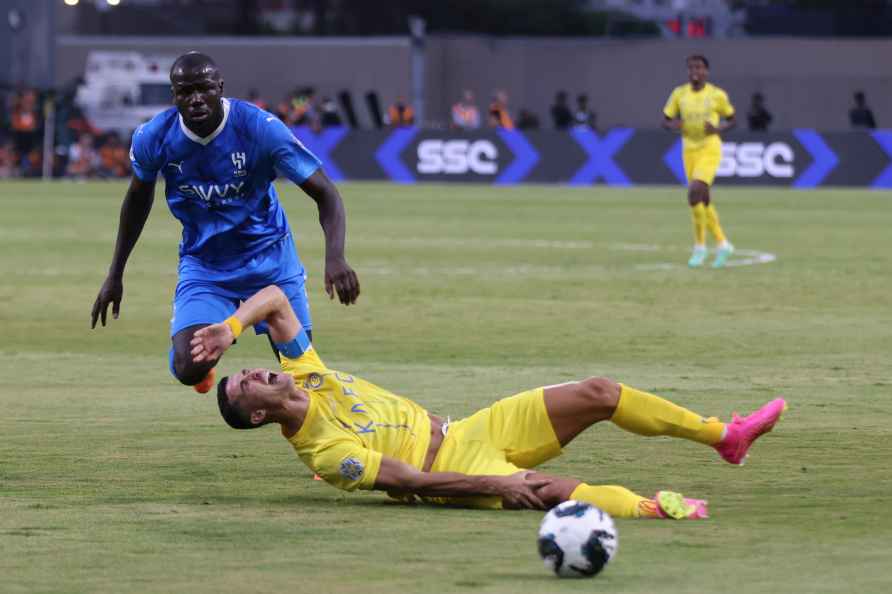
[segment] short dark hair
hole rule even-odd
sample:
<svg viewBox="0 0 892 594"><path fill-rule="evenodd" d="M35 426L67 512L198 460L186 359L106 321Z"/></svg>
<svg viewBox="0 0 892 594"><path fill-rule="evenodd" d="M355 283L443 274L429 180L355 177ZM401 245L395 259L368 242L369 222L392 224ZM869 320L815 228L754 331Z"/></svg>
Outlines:
<svg viewBox="0 0 892 594"><path fill-rule="evenodd" d="M198 70L210 67L214 70L217 76L219 76L219 70L214 60L208 55L196 51L192 51L178 57L171 66L170 73L171 79L175 70Z"/></svg>
<svg viewBox="0 0 892 594"><path fill-rule="evenodd" d="M240 407L230 402L227 393L228 376L224 376L218 383L217 396L218 404L221 415L228 425L235 429L253 429L261 426L252 423L248 414Z"/></svg>
<svg viewBox="0 0 892 594"><path fill-rule="evenodd" d="M686 62L689 62L693 60L700 60L708 70L710 67L708 59L704 55L700 54L693 54L687 57Z"/></svg>

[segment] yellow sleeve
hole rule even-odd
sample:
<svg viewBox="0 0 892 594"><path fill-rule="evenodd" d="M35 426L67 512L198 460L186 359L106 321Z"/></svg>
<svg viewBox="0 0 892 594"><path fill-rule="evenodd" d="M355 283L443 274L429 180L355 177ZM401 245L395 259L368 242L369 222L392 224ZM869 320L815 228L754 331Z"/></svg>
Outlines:
<svg viewBox="0 0 892 594"><path fill-rule="evenodd" d="M373 489L379 472L383 455L379 452L364 447L357 441L345 439L330 442L312 454L312 469L329 484L341 490L352 491L356 489L369 490Z"/></svg>
<svg viewBox="0 0 892 594"><path fill-rule="evenodd" d="M670 119L674 119L680 116L679 99L679 89L675 88L670 95L663 109L663 114Z"/></svg>
<svg viewBox="0 0 892 594"><path fill-rule="evenodd" d="M728 95L725 91L720 89L717 93L716 102L716 111L722 118L728 118L735 114L735 110L729 99Z"/></svg>

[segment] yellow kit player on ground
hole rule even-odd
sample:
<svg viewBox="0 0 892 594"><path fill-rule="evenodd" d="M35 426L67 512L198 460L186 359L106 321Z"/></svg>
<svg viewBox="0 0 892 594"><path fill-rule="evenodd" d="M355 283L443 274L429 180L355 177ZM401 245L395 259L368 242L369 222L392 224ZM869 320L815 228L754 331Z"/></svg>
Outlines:
<svg viewBox="0 0 892 594"><path fill-rule="evenodd" d="M688 199L692 212L695 242L688 265L694 268L702 266L706 257L706 229L711 232L717 244L716 256L712 266L716 268L723 267L734 249L722 230L716 208L711 202L710 191L721 159L722 147L720 134L736 126L735 111L724 90L707 82L709 74L709 64L707 58L701 55L691 55L687 60L689 83L674 88L663 110L664 119L662 125L665 129L681 132L683 142L683 161L688 184Z"/></svg>
<svg viewBox="0 0 892 594"><path fill-rule="evenodd" d="M702 519L708 516L707 502L660 490L652 497L644 497L618 485L592 485L574 478L557 476L530 470L557 455L579 434L600 421L609 421L627 431L645 436L670 436L712 447L726 462L741 464L754 441L773 428L787 404L778 397L747 417L734 417L730 423L704 417L664 399L605 378L594 378L529 390L498 401L467 418L455 421L431 413L414 402L352 375L327 368L316 352L283 291L270 285L249 299L226 321L199 329L192 341L194 362L219 358L244 328L265 320L281 357L281 370L245 369L222 379L218 385L218 404L224 420L235 429L251 429L275 422L303 462L328 483L343 490L378 489L400 499L420 498L431 503L488 509L517 508L547 509L570 499L590 503L618 518Z"/></svg>

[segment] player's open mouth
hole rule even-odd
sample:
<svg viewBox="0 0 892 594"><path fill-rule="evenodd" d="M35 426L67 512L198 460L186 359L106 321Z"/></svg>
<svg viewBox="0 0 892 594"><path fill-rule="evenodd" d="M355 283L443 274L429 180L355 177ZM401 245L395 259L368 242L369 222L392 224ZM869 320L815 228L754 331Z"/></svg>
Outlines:
<svg viewBox="0 0 892 594"><path fill-rule="evenodd" d="M267 377L267 382L269 385L273 385L277 382L279 375L275 373L271 372L270 372Z"/></svg>

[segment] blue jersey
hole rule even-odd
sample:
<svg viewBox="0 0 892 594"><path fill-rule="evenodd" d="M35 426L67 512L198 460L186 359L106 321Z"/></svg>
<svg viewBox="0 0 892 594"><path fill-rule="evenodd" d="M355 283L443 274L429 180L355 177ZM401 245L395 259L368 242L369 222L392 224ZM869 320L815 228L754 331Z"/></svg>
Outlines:
<svg viewBox="0 0 892 594"><path fill-rule="evenodd" d="M164 111L135 131L130 154L134 175L144 181L154 181L162 173L166 183L166 199L171 212L184 225L180 249L181 267L187 259L199 266L207 265L218 270L234 270L290 234L287 218L279 202L272 181L280 174L300 185L320 167L320 161L296 139L289 129L277 117L247 102L223 98L223 121L211 135L201 138L188 129L175 107Z"/></svg>

